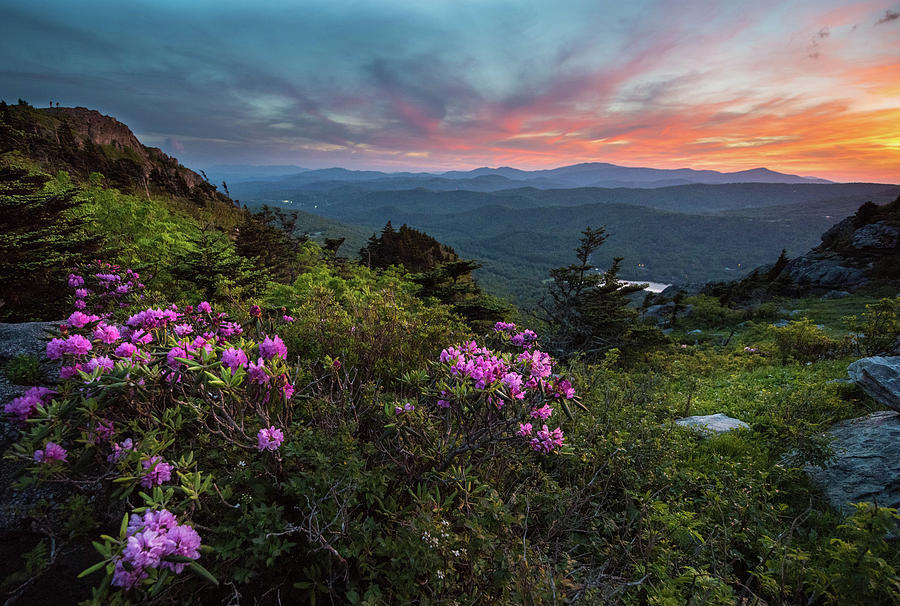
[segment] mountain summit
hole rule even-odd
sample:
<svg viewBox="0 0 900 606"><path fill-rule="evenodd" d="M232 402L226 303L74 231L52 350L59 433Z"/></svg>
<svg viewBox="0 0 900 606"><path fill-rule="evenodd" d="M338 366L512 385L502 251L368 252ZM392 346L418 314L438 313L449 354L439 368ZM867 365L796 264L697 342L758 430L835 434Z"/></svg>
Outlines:
<svg viewBox="0 0 900 606"><path fill-rule="evenodd" d="M102 173L112 186L149 195L154 192L197 201L231 201L228 197L220 193L199 174L181 165L178 160L167 155L157 148L144 146L127 126L114 118L83 107L35 108L25 103L14 105L2 103L0 107L0 154L18 152L37 162L50 172L67 171L77 179L87 179L91 173Z"/></svg>

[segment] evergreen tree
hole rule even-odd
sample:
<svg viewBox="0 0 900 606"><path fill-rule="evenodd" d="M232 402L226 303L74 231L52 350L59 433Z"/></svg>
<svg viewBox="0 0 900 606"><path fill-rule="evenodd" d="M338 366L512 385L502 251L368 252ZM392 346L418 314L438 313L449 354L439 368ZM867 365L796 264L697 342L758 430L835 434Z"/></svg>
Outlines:
<svg viewBox="0 0 900 606"><path fill-rule="evenodd" d="M244 210L244 219L238 228L235 240L235 249L238 254L251 260L257 272L267 275L271 280L282 283L291 283L301 271L297 258L300 248L299 241L290 235L295 225L296 215L285 215L266 206L256 215Z"/></svg>
<svg viewBox="0 0 900 606"><path fill-rule="evenodd" d="M251 260L236 253L233 245L225 235L211 227L207 227L189 238L192 251L180 254L174 261L172 275L181 282L181 287L185 292L195 291L200 298L210 301L220 301L255 295L266 282L264 273L256 271Z"/></svg>
<svg viewBox="0 0 900 606"><path fill-rule="evenodd" d="M412 280L420 286L419 296L435 298L442 302L453 306L455 311L467 319L474 328L481 330L499 320L504 319L511 313L511 307L500 299L482 292L472 273L482 266L476 261L461 259L454 250L425 233L403 225L397 231L389 220L379 235L373 234L359 253L362 263L372 268L386 268L393 265L404 267L411 275Z"/></svg>
<svg viewBox="0 0 900 606"><path fill-rule="evenodd" d="M40 320L59 319L69 307L62 289L70 267L91 261L102 254L103 242L90 235L85 220L76 212L80 202L77 188L70 188L60 192L44 191L43 186L50 178L44 174L32 175L23 169L3 167L0 171L0 286L0 318L6 321Z"/></svg>
<svg viewBox="0 0 900 606"><path fill-rule="evenodd" d="M613 348L623 346L629 339L630 331L637 325L638 317L637 311L629 307L629 294L643 290L641 285L627 285L618 280L622 258L616 258L606 272L600 272L590 262L591 255L608 239L604 226L594 230L587 226L575 251L577 262L568 266L552 269L550 273L552 281L548 294L539 306L550 329L544 343L554 349L557 355L564 357L580 352L590 357L595 357Z"/></svg>

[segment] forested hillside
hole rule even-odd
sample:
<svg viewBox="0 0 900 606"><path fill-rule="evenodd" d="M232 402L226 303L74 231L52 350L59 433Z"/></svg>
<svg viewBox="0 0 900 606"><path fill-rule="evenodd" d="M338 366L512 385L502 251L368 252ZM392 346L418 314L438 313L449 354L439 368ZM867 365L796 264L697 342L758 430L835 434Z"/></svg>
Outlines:
<svg viewBox="0 0 900 606"><path fill-rule="evenodd" d="M571 243L586 225L606 225L611 237L596 261L598 266L607 267L615 256L624 257L623 275L631 279L670 283L689 283L735 279L776 257L783 248L797 256L817 244L821 233L868 201L884 204L900 195L900 187L881 184L780 184L752 183L717 185L688 185L650 189L613 189L579 188L558 190L518 189L486 193L467 191L434 192L423 188L399 191L367 191L356 185L348 190L310 191L299 188L271 191L272 184L243 183L231 188L253 208L265 203L333 218L344 225L376 229L388 221L421 229L454 246L463 255L478 259L484 264L477 274L491 293L513 297L522 306L533 307L540 298L535 296L549 269L564 262Z"/></svg>

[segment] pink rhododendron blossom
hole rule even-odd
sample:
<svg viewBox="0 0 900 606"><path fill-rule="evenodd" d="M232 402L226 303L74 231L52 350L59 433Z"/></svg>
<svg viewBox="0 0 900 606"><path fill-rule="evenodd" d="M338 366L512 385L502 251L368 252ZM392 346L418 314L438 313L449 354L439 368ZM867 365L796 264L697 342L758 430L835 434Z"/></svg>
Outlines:
<svg viewBox="0 0 900 606"><path fill-rule="evenodd" d="M184 323L182 324L176 324L174 327L174 331L177 336L182 337L192 332L193 332L193 327L189 324Z"/></svg>
<svg viewBox="0 0 900 606"><path fill-rule="evenodd" d="M197 307L198 312L200 312L210 314L212 311L211 305L207 302L206 301L202 301Z"/></svg>
<svg viewBox="0 0 900 606"><path fill-rule="evenodd" d="M51 463L55 461L66 461L67 451L62 447L52 442L47 442L43 450L36 450L33 455L34 462L45 463Z"/></svg>
<svg viewBox="0 0 900 606"><path fill-rule="evenodd" d="M70 326L77 328L83 328L87 324L93 321L99 320L99 317L95 315L88 315L80 311L75 311L68 317L67 322Z"/></svg>
<svg viewBox="0 0 900 606"><path fill-rule="evenodd" d="M46 344L46 357L52 360L57 360L61 358L63 354L67 352L66 339L54 338Z"/></svg>
<svg viewBox="0 0 900 606"><path fill-rule="evenodd" d="M504 375L501 382L509 388L511 397L518 399L524 399L524 393L522 390L522 377L517 373L512 372Z"/></svg>
<svg viewBox="0 0 900 606"><path fill-rule="evenodd" d="M74 274L69 274L68 279L68 285L73 288L76 288L84 284L84 280L82 276Z"/></svg>
<svg viewBox="0 0 900 606"><path fill-rule="evenodd" d="M558 427L550 432L547 425L545 425L539 430L534 438L532 438L530 443L533 450L546 454L554 449L563 445L564 439L562 430Z"/></svg>
<svg viewBox="0 0 900 606"><path fill-rule="evenodd" d="M540 408L533 408L530 414L533 418L545 420L551 416L554 409L545 404Z"/></svg>
<svg viewBox="0 0 900 606"><path fill-rule="evenodd" d="M114 344L120 337L120 331L116 326L107 324L105 322L101 322L93 329L93 337L105 344Z"/></svg>
<svg viewBox="0 0 900 606"><path fill-rule="evenodd" d="M248 358L245 352L239 348L229 348L224 351L221 357L223 365L234 371L240 368L246 367L248 363Z"/></svg>
<svg viewBox="0 0 900 606"><path fill-rule="evenodd" d="M213 344L215 341L213 337L208 337L204 336L197 336L191 343L190 347L195 351L204 350L208 354L212 354L214 350Z"/></svg>
<svg viewBox="0 0 900 606"><path fill-rule="evenodd" d="M559 398L572 399L575 395L575 391L569 380L563 379L558 381L554 387L554 397Z"/></svg>
<svg viewBox="0 0 900 606"><path fill-rule="evenodd" d="M102 356L93 358L84 364L84 372L91 373L98 368L104 369L100 372L107 372L113 370L114 366L114 362L107 356Z"/></svg>
<svg viewBox="0 0 900 606"><path fill-rule="evenodd" d="M131 358L138 350L134 344L126 342L123 342L115 349L114 354L119 357L126 358Z"/></svg>
<svg viewBox="0 0 900 606"><path fill-rule="evenodd" d="M107 419L101 419L94 427L92 431L92 435L95 443L99 443L109 441L114 434L114 423Z"/></svg>
<svg viewBox="0 0 900 606"><path fill-rule="evenodd" d="M107 462L117 462L128 451L134 451L135 447L132 438L128 438L120 444L114 443L112 447L113 451L107 458Z"/></svg>
<svg viewBox="0 0 900 606"><path fill-rule="evenodd" d="M76 309L77 310L84 310L87 306L85 301L80 299L76 299L73 305Z"/></svg>
<svg viewBox="0 0 900 606"><path fill-rule="evenodd" d="M169 555L176 555L196 559L200 557L199 549L201 545L201 539L198 533L191 527L187 525L178 525L167 532L166 537L172 542L173 546L172 550ZM188 564L181 562L182 563L163 562L162 566L180 574Z"/></svg>
<svg viewBox="0 0 900 606"><path fill-rule="evenodd" d="M258 433L258 442L257 447L259 451L268 450L273 451L279 448L283 442L284 438L283 431L273 426L272 427L260 429Z"/></svg>
<svg viewBox="0 0 900 606"><path fill-rule="evenodd" d="M499 321L494 325L493 330L496 332L508 332L516 329L516 323L510 323Z"/></svg>
<svg viewBox="0 0 900 606"><path fill-rule="evenodd" d="M415 410L415 406L411 403L405 403L402 407L398 406L395 407L395 414L399 415L402 414L411 412Z"/></svg>
<svg viewBox="0 0 900 606"><path fill-rule="evenodd" d="M283 315L283 321L287 323L291 323L295 321L295 320L292 316L288 315Z"/></svg>
<svg viewBox="0 0 900 606"><path fill-rule="evenodd" d="M65 366L61 367L59 372L61 380L67 380L77 376L79 371L83 370L82 364L77 363L73 366Z"/></svg>
<svg viewBox="0 0 900 606"><path fill-rule="evenodd" d="M285 399L285 400L289 400L292 396L294 394L295 390L294 386L290 382L286 382L281 388L282 393Z"/></svg>
<svg viewBox="0 0 900 606"><path fill-rule="evenodd" d="M180 368L184 364L175 359L177 358L188 359L193 359L194 357L187 349L184 343L181 343L171 348L167 354L167 361L169 366L173 368Z"/></svg>
<svg viewBox="0 0 900 606"><path fill-rule="evenodd" d="M75 292L75 296L78 298L82 299L88 296L89 292L90 291L84 288L78 288Z"/></svg>
<svg viewBox="0 0 900 606"><path fill-rule="evenodd" d="M155 485L160 485L171 480L171 473L173 466L167 463L159 456L153 456L149 459L142 462L142 467L147 471L141 480L141 485L145 488L150 488Z"/></svg>
<svg viewBox="0 0 900 606"><path fill-rule="evenodd" d="M518 356L517 360L525 363L530 366L531 376L539 379L549 376L552 371L552 361L549 354L536 350L528 352L524 352Z"/></svg>
<svg viewBox="0 0 900 606"><path fill-rule="evenodd" d="M531 423L519 423L519 429L516 434L523 437L531 435L533 430L533 427Z"/></svg>
<svg viewBox="0 0 900 606"><path fill-rule="evenodd" d="M266 337L263 342L259 344L259 350L260 354L264 359L269 360L276 356L280 356L284 360L287 355L287 349L285 345L278 335L276 335L272 338Z"/></svg>
<svg viewBox="0 0 900 606"><path fill-rule="evenodd" d="M56 391L45 387L36 386L28 389L23 395L12 400L4 406L4 413L11 416L16 417L17 421L23 422L34 414L38 407L43 407Z"/></svg>
<svg viewBox="0 0 900 606"><path fill-rule="evenodd" d="M179 315L174 309L167 309L163 310L159 309L149 308L131 316L126 322L127 325L134 328L141 328L148 330L165 327L168 323L177 321Z"/></svg>
<svg viewBox="0 0 900 606"><path fill-rule="evenodd" d="M146 530L150 530L159 533L165 533L177 526L177 521L176 516L167 510L163 509L158 511L154 510L146 510L143 515L136 514L132 514L129 520L127 528L127 535L131 535Z"/></svg>
<svg viewBox="0 0 900 606"><path fill-rule="evenodd" d="M166 568L179 575L188 564L184 562L173 563L164 561L169 556L180 556L197 560L200 556L201 538L193 528L186 524L179 524L172 513L164 509L159 511L147 510L142 517L136 514L132 515L127 528L127 542L115 565L112 582L113 586L132 589L149 576L148 569Z"/></svg>
<svg viewBox="0 0 900 606"><path fill-rule="evenodd" d="M75 334L70 336L66 340L66 353L77 355L83 355L92 350L92 343L86 338L84 336Z"/></svg>
<svg viewBox="0 0 900 606"><path fill-rule="evenodd" d="M220 325L219 330L220 334L226 337L239 335L243 333L243 329L238 323L234 322L225 322Z"/></svg>
<svg viewBox="0 0 900 606"><path fill-rule="evenodd" d="M268 384L270 380L270 377L266 370L264 361L261 357L258 358L256 363L249 363L248 376L249 374L251 380L261 385Z"/></svg>
<svg viewBox="0 0 900 606"><path fill-rule="evenodd" d="M149 333L142 329L139 329L132 332L130 336L130 339L132 343L145 345L151 343L153 340L153 336Z"/></svg>

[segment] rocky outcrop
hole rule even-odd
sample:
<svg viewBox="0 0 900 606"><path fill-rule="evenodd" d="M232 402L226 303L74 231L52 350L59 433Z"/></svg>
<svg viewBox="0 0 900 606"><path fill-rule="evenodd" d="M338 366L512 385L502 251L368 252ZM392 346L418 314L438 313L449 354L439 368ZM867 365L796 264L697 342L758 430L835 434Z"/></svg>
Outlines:
<svg viewBox="0 0 900 606"><path fill-rule="evenodd" d="M836 298L853 293L883 293L886 288L900 288L900 211L900 196L891 203L879 205L868 202L859 207L855 214L837 223L823 234L821 244L800 257L789 260L780 257L777 263L758 267L744 279L736 282L707 284L702 292L738 306L751 306L776 297L797 297L819 296L825 298Z"/></svg>
<svg viewBox="0 0 900 606"><path fill-rule="evenodd" d="M8 361L21 355L30 355L40 360L44 360L45 342L44 337L54 326L58 326L62 322L29 322L25 323L0 323L0 370L5 370ZM11 383L4 372L0 372L0 412L9 401L23 394L27 387ZM0 422L0 450L8 440L11 430L13 436L16 432L5 423ZM50 365L46 363L46 371Z"/></svg>
<svg viewBox="0 0 900 606"><path fill-rule="evenodd" d="M848 367L848 373L851 379L855 382L871 397L881 405L900 411L900 356L892 356L888 357L876 356L857 360Z"/></svg>
<svg viewBox="0 0 900 606"><path fill-rule="evenodd" d="M680 418L675 421L678 425L694 429L706 434L711 434L718 435L739 429L749 429L750 426L745 422L737 419L732 418L722 413L711 415L703 415Z"/></svg>
<svg viewBox="0 0 900 606"><path fill-rule="evenodd" d="M854 511L850 504L858 502L876 502L880 506L896 508L900 505L900 415L894 411L878 411L867 416L838 423L826 432L832 439L831 446L835 454L821 467L809 467L805 470L822 489L832 506L846 513Z"/></svg>
<svg viewBox="0 0 900 606"><path fill-rule="evenodd" d="M818 258L811 256L804 256L790 261L783 271L799 288L812 287L821 289L834 290L839 289L847 291L854 291L870 282L862 269L843 265L840 259L832 258Z"/></svg>
<svg viewBox="0 0 900 606"><path fill-rule="evenodd" d="M67 171L76 180L86 180L94 171L103 174L109 184L137 193L148 194L153 191L197 201L233 202L203 178L157 148L144 146L127 126L114 118L83 107L49 108L38 109L27 105L2 105L0 109L0 153L16 150L41 164L46 172L53 174L61 170Z"/></svg>
<svg viewBox="0 0 900 606"><path fill-rule="evenodd" d="M900 239L900 229L888 225L882 222L879 222L867 225L855 231L852 237L851 244L853 248L860 249L892 249L896 248Z"/></svg>

